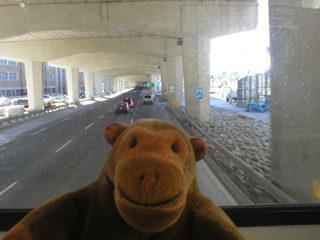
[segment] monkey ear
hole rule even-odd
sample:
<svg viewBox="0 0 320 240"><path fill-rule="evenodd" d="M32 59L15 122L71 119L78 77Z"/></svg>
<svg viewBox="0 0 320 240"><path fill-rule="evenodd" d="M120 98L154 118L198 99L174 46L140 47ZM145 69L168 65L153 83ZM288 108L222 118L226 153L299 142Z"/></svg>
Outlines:
<svg viewBox="0 0 320 240"><path fill-rule="evenodd" d="M195 155L196 161L200 160L200 159L204 158L207 153L207 146L205 142L202 139L194 137L191 137L190 139Z"/></svg>
<svg viewBox="0 0 320 240"><path fill-rule="evenodd" d="M109 144L113 146L113 145L118 137L127 127L127 125L120 123L110 123L106 128L104 132L105 138Z"/></svg>

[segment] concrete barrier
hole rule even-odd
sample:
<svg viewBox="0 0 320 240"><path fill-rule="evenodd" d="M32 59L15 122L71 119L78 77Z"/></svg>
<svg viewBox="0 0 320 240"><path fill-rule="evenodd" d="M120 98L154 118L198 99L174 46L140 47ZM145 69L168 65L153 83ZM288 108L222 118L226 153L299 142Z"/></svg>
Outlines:
<svg viewBox="0 0 320 240"><path fill-rule="evenodd" d="M24 106L22 105L17 105L15 106L11 106L1 107L0 110L0 116L10 117L13 116L22 116L24 113Z"/></svg>

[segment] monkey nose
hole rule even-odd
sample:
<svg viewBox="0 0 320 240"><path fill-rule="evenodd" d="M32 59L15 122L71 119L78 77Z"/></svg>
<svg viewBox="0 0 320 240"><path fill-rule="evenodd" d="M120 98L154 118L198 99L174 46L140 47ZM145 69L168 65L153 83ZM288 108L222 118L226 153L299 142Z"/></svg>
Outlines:
<svg viewBox="0 0 320 240"><path fill-rule="evenodd" d="M159 180L158 175L156 174L144 174L140 176L140 178L141 186L145 193L147 193L150 189L151 188L157 185L157 184Z"/></svg>

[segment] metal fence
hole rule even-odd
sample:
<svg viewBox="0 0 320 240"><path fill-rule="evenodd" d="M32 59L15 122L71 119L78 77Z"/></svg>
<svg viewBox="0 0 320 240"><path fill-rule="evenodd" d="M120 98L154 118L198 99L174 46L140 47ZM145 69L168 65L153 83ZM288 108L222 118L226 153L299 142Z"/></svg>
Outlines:
<svg viewBox="0 0 320 240"><path fill-rule="evenodd" d="M243 107L247 108L249 103L254 103L269 104L269 101L271 93L271 83L269 75L269 71L265 73L261 73L254 76L248 76L238 80L238 99L237 106L239 107Z"/></svg>

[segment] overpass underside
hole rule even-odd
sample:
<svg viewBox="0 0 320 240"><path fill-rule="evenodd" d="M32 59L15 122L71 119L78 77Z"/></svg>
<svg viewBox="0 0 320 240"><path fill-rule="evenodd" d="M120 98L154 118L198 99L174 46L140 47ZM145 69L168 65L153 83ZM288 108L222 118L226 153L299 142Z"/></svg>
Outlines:
<svg viewBox="0 0 320 240"><path fill-rule="evenodd" d="M79 84L78 77L79 71L84 73L86 97L91 98L102 93L104 86L104 92L108 93L119 90L130 83L135 81L154 82L156 87L157 77L161 75L162 93L168 93L170 101L178 101L178 105L182 103L183 85L185 89L185 103L188 116L204 121L209 119L210 44L212 38L254 29L257 22L257 1L118 1L114 2L102 1L78 1L78 3L53 1L48 4L26 0L21 3L5 4L0 6L0 12L3 20L0 24L0 58L8 59L25 63L26 78L30 110L38 110L43 108L43 73L42 62L48 62L50 66L65 68L67 77L67 86L69 98L73 103L79 100ZM196 97L196 89L201 89L201 98Z"/></svg>

